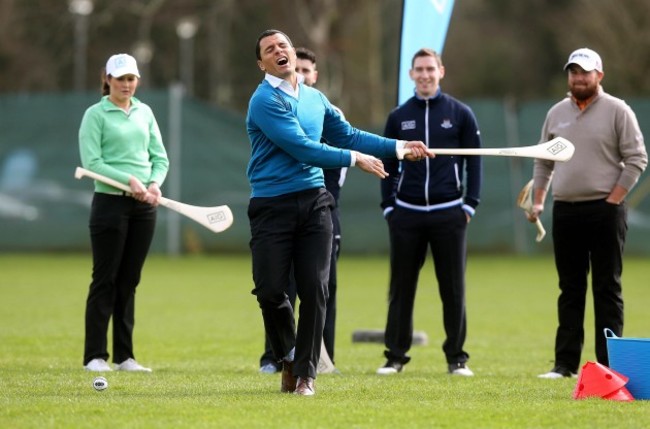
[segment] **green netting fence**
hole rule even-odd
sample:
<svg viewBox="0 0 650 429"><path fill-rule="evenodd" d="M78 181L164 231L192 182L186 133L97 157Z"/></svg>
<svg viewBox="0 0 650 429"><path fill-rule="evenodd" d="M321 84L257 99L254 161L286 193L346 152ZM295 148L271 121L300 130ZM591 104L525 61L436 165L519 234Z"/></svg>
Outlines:
<svg viewBox="0 0 650 429"><path fill-rule="evenodd" d="M0 251L78 251L89 250L88 217L93 185L86 179L79 181L73 178L74 168L79 164L77 132L85 108L97 101L97 93L19 94L0 96ZM249 146L242 114L223 110L191 98L181 98L176 105L174 91L141 91L138 96L151 106L156 114L170 154L172 173L163 190L166 196L194 205L210 206L228 204L233 211L236 223L228 230L218 235L163 208L159 209L159 223L153 246L153 252L185 253L206 252L248 252L249 231L246 210L249 194L245 171L249 155ZM550 236L539 244L535 243L535 228L527 222L515 203L517 193L532 175L532 160L520 158L484 157L482 201L469 229L469 249L474 252L501 252L534 253L551 251ZM378 179L351 168L341 195L343 251L353 253L383 253L388 251L387 229L381 214ZM541 100L519 104L503 100L466 100L477 115L485 148L536 144L546 111L555 100ZM627 252L640 254L650 254L650 181L645 173L628 199L630 210ZM637 114L646 138L650 135L650 99L627 100ZM541 218L550 233L550 209ZM381 131L383 124L378 124L373 131Z"/></svg>

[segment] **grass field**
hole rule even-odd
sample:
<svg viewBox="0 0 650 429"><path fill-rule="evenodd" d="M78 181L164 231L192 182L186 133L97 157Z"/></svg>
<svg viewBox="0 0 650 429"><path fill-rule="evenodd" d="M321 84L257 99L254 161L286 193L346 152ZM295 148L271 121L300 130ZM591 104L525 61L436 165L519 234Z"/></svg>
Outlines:
<svg viewBox="0 0 650 429"><path fill-rule="evenodd" d="M650 428L650 401L619 402L596 399L577 401L571 399L576 379L542 380L535 376L552 368L557 292L555 272L551 257L470 256L468 271L468 337L466 345L475 378L448 377L441 347L443 336L439 301L429 260L422 274L415 315L415 329L427 332L430 344L411 349L412 361L401 374L391 377L376 376L375 369L383 363L383 345L351 343L352 331L385 327L388 265L386 257L354 257L343 254L340 263L339 312L337 327L336 363L341 373L322 375L316 380L317 395L309 398L279 393L279 377L257 373L263 338L261 315L251 291L250 257L218 255L169 259L163 256L150 256L137 297L135 342L137 360L155 370L152 374L106 373L110 388L99 393L90 386L95 375L82 370L83 314L90 273L90 254L78 255L0 255L0 428L75 428L94 427L157 428L620 428ZM625 268L626 336L650 337L650 320L648 316L650 266L645 258L627 258ZM587 336L582 362L593 360L593 316L590 299L586 322Z"/></svg>

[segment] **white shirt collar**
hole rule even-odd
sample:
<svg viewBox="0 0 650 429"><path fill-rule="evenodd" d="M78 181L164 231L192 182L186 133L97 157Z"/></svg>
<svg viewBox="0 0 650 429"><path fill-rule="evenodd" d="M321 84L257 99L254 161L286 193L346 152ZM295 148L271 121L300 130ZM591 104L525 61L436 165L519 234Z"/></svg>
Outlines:
<svg viewBox="0 0 650 429"><path fill-rule="evenodd" d="M295 91L289 82L285 80L272 75L266 72L265 77L265 81L266 79L273 88L278 88L287 94L295 98L299 98L299 90L300 86L299 84L304 82L304 76L298 73L296 73L298 81L298 85L296 86Z"/></svg>

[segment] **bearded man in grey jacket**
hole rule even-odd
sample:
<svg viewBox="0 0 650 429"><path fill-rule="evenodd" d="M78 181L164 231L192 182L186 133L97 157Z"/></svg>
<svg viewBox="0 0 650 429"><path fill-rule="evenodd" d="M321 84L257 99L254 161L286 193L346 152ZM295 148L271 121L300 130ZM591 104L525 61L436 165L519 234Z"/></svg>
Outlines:
<svg viewBox="0 0 650 429"><path fill-rule="evenodd" d="M556 268L559 278L558 325L555 343L555 362L552 370L538 377L552 379L575 376L579 367L584 341L584 321L588 274L591 270L595 323L595 348L597 361L605 366L609 364L604 329L609 328L618 336L622 335L624 322L621 277L623 265L623 253L627 230L627 210L625 198L647 166L647 155L642 134L634 112L624 101L605 92L600 84L604 76L602 58L592 49L582 48L571 53L564 69L568 75L569 94L548 111L542 130L541 140L546 141L559 136L567 139L575 145L575 153L570 161L563 163L535 159L533 172L534 190L533 210L526 216L534 223L542 213L547 192L552 181L553 209L552 215L553 229L552 234Z"/></svg>

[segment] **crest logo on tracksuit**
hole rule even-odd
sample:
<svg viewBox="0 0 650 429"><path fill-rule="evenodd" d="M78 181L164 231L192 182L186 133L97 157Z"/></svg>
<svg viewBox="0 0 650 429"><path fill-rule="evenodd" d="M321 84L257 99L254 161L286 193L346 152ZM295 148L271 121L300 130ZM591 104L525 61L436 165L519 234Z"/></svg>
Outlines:
<svg viewBox="0 0 650 429"><path fill-rule="evenodd" d="M445 129L448 129L453 127L453 125L449 119L444 119L441 124L440 126Z"/></svg>
<svg viewBox="0 0 650 429"><path fill-rule="evenodd" d="M414 120L408 120L410 121L405 121L401 122L401 130L411 130L416 129L416 121Z"/></svg>

